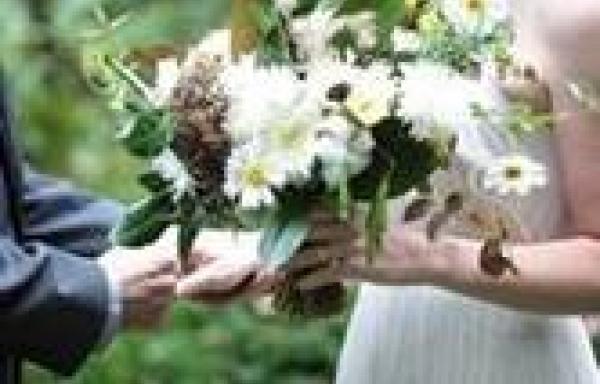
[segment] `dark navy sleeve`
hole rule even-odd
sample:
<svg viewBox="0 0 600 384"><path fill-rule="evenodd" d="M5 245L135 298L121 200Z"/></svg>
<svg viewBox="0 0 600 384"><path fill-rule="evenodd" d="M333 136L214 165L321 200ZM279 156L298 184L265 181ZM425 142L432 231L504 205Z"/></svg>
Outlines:
<svg viewBox="0 0 600 384"><path fill-rule="evenodd" d="M23 208L24 218L24 234L27 240L51 245L63 251L87 258L94 258L99 256L111 246L110 233L120 218L123 208L115 202L96 198L88 193L82 192L73 187L70 183L44 176L27 169L24 176Z"/></svg>
<svg viewBox="0 0 600 384"><path fill-rule="evenodd" d="M15 244L12 239L0 237L0 354L28 360L41 365L59 374L70 375L78 368L97 345L103 331L108 314L109 300L109 292L107 279L100 267L94 262L41 243Z"/></svg>

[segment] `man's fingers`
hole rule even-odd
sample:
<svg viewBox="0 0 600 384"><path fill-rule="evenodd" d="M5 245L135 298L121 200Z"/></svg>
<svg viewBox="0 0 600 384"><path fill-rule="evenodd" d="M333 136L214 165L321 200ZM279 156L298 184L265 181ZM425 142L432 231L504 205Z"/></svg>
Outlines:
<svg viewBox="0 0 600 384"><path fill-rule="evenodd" d="M309 241L318 242L348 242L359 236L358 232L350 225L343 223L337 223L339 224L325 225L312 225L308 237Z"/></svg>
<svg viewBox="0 0 600 384"><path fill-rule="evenodd" d="M177 284L177 277L173 274L168 275L163 275L152 278L145 281L142 285L142 289L144 289L148 295L155 297L173 297L175 293L175 289Z"/></svg>
<svg viewBox="0 0 600 384"><path fill-rule="evenodd" d="M248 263L244 265L235 264L234 261L224 263L217 261L216 262L204 268L198 270L180 281L177 286L177 294L181 297L191 297L205 293L216 292L225 292L233 289L250 276L254 277L258 266L254 263Z"/></svg>

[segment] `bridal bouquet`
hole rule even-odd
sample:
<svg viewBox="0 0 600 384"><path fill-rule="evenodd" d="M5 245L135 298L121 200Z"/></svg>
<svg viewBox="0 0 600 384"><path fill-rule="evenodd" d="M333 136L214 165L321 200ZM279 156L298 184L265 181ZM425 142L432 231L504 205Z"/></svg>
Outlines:
<svg viewBox="0 0 600 384"><path fill-rule="evenodd" d="M132 207L118 230L117 241L124 246L141 246L156 239L172 223L180 226L179 249L184 266L194 238L204 228L261 231L260 254L266 263L284 269L312 237L311 219L316 212L325 212L365 236L368 256L376 258L388 220L388 200L410 195L414 197L404 213L409 221L438 206L428 227L431 238L448 217L466 209L470 200L491 208L488 191L527 193L530 188L545 184L544 169L534 161L518 156L492 158L481 148L473 146L473 139L491 132L513 139L547 124L545 115L523 100L506 101L492 81L497 73L508 73L511 63L509 22L504 2L495 0L381 1L254 0L245 2L244 23L234 16L232 29L216 31L190 50L186 58L159 59L157 81L151 86L136 69L134 56L103 58L113 77L122 121L118 137L130 153L144 160L148 167L138 180L148 191L148 197ZM298 274L289 273L289 282L278 289L276 302L281 310L307 315L326 313L339 309L343 292L341 284L303 292L294 285ZM504 239L505 225L481 215L482 237ZM482 254L493 253L495 243L490 241Z"/></svg>

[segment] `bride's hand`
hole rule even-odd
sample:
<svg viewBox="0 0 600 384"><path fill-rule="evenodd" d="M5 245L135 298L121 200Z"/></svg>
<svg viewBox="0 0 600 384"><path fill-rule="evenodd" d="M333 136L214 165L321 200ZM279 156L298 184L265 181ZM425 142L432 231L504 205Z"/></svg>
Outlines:
<svg viewBox="0 0 600 384"><path fill-rule="evenodd" d="M391 228L385 236L382 252L374 257L371 263L367 263L364 252L357 254L330 268L307 278L301 284L307 288L329 281L345 280L367 282L384 285L418 285L423 284L442 285L446 281L451 278L459 248L457 243L440 238L434 241L429 240L422 229L415 225L400 224Z"/></svg>

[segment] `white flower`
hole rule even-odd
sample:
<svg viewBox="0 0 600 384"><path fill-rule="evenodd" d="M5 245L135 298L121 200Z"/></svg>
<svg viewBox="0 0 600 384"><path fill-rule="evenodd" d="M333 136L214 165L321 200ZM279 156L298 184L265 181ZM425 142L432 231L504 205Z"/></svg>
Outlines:
<svg viewBox="0 0 600 384"><path fill-rule="evenodd" d="M422 42L420 37L416 32L410 31L400 27L395 27L392 33L392 38L393 48L395 52L407 53L411 53L419 51L421 47Z"/></svg>
<svg viewBox="0 0 600 384"><path fill-rule="evenodd" d="M264 155L261 151L260 146L253 143L250 143L234 149L227 163L226 179L224 189L227 196L240 199L240 205L244 208L257 208L263 205L269 205L273 204L275 200L274 189L278 188L284 185L286 180L285 174L279 165L278 159L274 157Z"/></svg>
<svg viewBox="0 0 600 384"><path fill-rule="evenodd" d="M287 16L290 16L297 6L297 0L275 0L275 5L280 12Z"/></svg>
<svg viewBox="0 0 600 384"><path fill-rule="evenodd" d="M358 47L364 49L373 48L377 43L377 31L376 16L374 12L370 11L365 11L352 15L346 16L340 19L341 23L356 34Z"/></svg>
<svg viewBox="0 0 600 384"><path fill-rule="evenodd" d="M492 32L496 26L507 21L510 14L510 5L508 0L440 0L442 12L446 17L455 27L460 33L477 34L488 34Z"/></svg>
<svg viewBox="0 0 600 384"><path fill-rule="evenodd" d="M529 194L532 189L538 187L544 187L547 183L548 176L546 167L542 164L534 161L526 156L516 154L510 155L494 160L485 171L483 184L486 189L491 189L496 190L500 195L517 194L523 196Z"/></svg>
<svg viewBox="0 0 600 384"><path fill-rule="evenodd" d="M167 58L158 61L156 67L157 77L155 86L151 93L151 100L154 105L158 107L165 105L171 96L173 90L177 84L180 72L179 66L177 58Z"/></svg>
<svg viewBox="0 0 600 384"><path fill-rule="evenodd" d="M329 44L331 39L344 25L342 21L334 18L335 10L317 8L314 12L307 16L292 19L290 25L291 35L298 47L299 52L303 59L313 59L331 55L331 50Z"/></svg>
<svg viewBox="0 0 600 384"><path fill-rule="evenodd" d="M366 127L372 127L391 114L391 110L399 91L397 79L392 75L393 69L385 63L375 62L365 68L354 65L348 62L327 58L312 62L307 70L310 87L326 95L335 87L340 85L348 87L348 93L342 101L343 106L346 111Z"/></svg>
<svg viewBox="0 0 600 384"><path fill-rule="evenodd" d="M252 56L242 58L240 62L227 66L222 73L221 80L225 93L229 97L230 106L227 118L226 125L229 134L237 141L244 141L267 129L297 107L306 97L306 84L300 81L294 71L290 67L273 65L269 67L259 67Z"/></svg>
<svg viewBox="0 0 600 384"><path fill-rule="evenodd" d="M406 64L402 67L403 79L401 83L401 92L400 105L397 111L398 115L412 122L412 134L419 139L446 139L454 136L458 139L457 148L457 155L466 160L480 165L487 164L490 154L484 144L490 140L482 138L484 122L473 113L473 106L478 105L481 109L493 111L502 109L502 100L492 88L479 81L465 78L447 66L434 63L421 61L413 64Z"/></svg>
<svg viewBox="0 0 600 384"><path fill-rule="evenodd" d="M212 57L216 57L225 63L229 63L231 61L232 53L232 49L231 42L232 38L230 29L220 29L209 32L207 36L196 45L189 50L188 55L183 67L193 71L194 64L198 62L199 58L207 56Z"/></svg>
<svg viewBox="0 0 600 384"><path fill-rule="evenodd" d="M191 177L187 171L184 165L170 149L166 149L158 156L153 159L151 163L151 169L161 175L161 177L167 181L172 182L174 192L176 198L180 198L184 193L190 189L193 182Z"/></svg>
<svg viewBox="0 0 600 384"><path fill-rule="evenodd" d="M314 163L316 152L317 129L323 118L322 111L325 95L319 93L320 89L311 88L308 82L299 79L297 75L291 68L283 66L257 67L251 58L245 58L241 63L227 67L223 75L223 80L225 91L229 98L229 110L225 127L234 140L239 143L258 140L265 151L280 158L285 169L291 178L303 179L309 176Z"/></svg>
<svg viewBox="0 0 600 384"><path fill-rule="evenodd" d="M344 116L334 115L322 121L318 128L318 139L316 143L316 153L321 162L321 170L326 183L332 187L340 185L342 181L353 175L357 174L364 170L369 163L371 150L374 145L370 132L363 130L357 130Z"/></svg>

